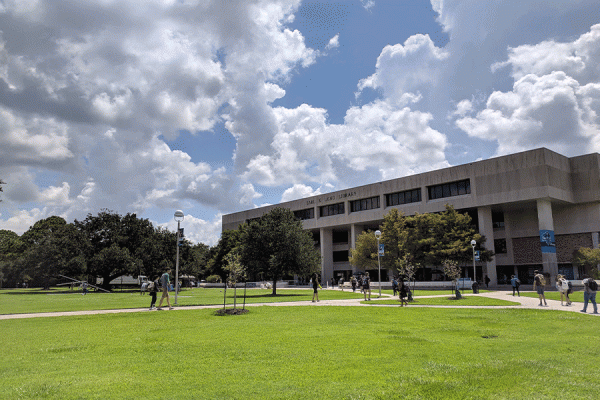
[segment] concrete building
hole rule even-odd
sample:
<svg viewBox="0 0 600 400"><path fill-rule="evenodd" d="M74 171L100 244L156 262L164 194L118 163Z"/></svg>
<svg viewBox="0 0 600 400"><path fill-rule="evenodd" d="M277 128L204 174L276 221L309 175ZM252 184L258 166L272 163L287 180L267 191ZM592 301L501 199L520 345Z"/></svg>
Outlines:
<svg viewBox="0 0 600 400"><path fill-rule="evenodd" d="M600 225L600 154L596 153L569 158L544 148L533 150L371 184L265 207L224 215L222 221L222 230L235 229L241 223L261 216L276 206L290 208L303 222L303 228L312 232L322 254L322 281L342 276L347 279L351 273L356 272L348 261L348 254L362 230L377 229L390 208L398 208L407 216L415 213L442 212L448 203L461 212L468 212L481 233L487 238L486 247L496 253L492 261L478 264L477 278L487 275L493 283L506 283L512 274L518 275L522 282L532 282L533 270L540 269L554 277L559 271L571 279L579 279L582 272L572 266L573 253L580 247L598 248ZM435 266L419 270L419 280L435 279ZM465 268L468 276L472 277L472 269Z"/></svg>

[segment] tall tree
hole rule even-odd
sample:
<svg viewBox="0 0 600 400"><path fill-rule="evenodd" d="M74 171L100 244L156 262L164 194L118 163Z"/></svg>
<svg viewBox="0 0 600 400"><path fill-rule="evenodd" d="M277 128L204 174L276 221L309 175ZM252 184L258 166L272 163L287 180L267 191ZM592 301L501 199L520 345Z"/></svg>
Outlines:
<svg viewBox="0 0 600 400"><path fill-rule="evenodd" d="M103 210L96 216L89 214L85 220L81 221L75 220L74 224L84 235L87 239L86 256L89 261L89 270L91 274L103 278L103 287L108 288L111 280L123 275L132 275L137 276L143 272L145 253L148 248L148 239L152 238L155 232L151 223L146 219L138 219L135 213L123 216L109 210Z"/></svg>
<svg viewBox="0 0 600 400"><path fill-rule="evenodd" d="M36 222L31 228L22 235L21 239L28 247L18 261L23 273L40 281L45 289L49 289L52 279L59 275L80 276L86 272L86 264L83 253L84 243L84 238L74 225L68 223L61 217L53 216Z"/></svg>
<svg viewBox="0 0 600 400"><path fill-rule="evenodd" d="M232 250L241 245L244 233L247 228L247 224L242 224L237 229L224 231L221 236L217 245L210 249L210 256L204 276L215 275L219 275L224 282L227 276L226 265L227 265L226 258L227 256Z"/></svg>
<svg viewBox="0 0 600 400"><path fill-rule="evenodd" d="M351 249L350 263L361 270L373 269L378 267L377 251L377 242L373 231L370 230L363 232L359 235L354 249Z"/></svg>
<svg viewBox="0 0 600 400"><path fill-rule="evenodd" d="M574 253L573 260L573 265L584 270L584 273L596 279L600 278L598 267L600 264L600 249L594 249L581 247Z"/></svg>
<svg viewBox="0 0 600 400"><path fill-rule="evenodd" d="M242 236L241 257L240 261L246 266L250 274L258 275L273 281L273 295L276 295L276 281L289 274L307 275L318 272L320 264L320 255L314 244L311 233L303 230L302 222L295 217L292 211L280 207L276 207L256 221L250 223Z"/></svg>

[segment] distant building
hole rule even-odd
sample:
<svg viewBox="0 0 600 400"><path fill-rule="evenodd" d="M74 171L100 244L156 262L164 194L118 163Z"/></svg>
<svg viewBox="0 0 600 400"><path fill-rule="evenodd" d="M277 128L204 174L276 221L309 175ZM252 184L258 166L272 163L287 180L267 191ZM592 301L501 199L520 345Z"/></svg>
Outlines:
<svg viewBox="0 0 600 400"><path fill-rule="evenodd" d="M493 283L506 283L512 274L518 275L522 282L531 282L534 270L539 268L553 277L559 272L578 280L583 272L572 268L573 253L581 247L598 248L600 225L600 154L595 153L570 158L541 147L533 150L371 184L265 207L224 215L222 219L223 230L236 229L239 224L261 216L276 206L290 208L303 223L304 229L311 231L322 253L322 278L324 282L341 276L347 279L354 271L348 260L349 250L354 247L358 235L365 230L378 228L390 208L396 208L408 215L416 213L441 212L448 203L462 213L469 212L479 230L487 239L485 246L496 254L491 262L477 263L479 280L486 274ZM418 280L429 280L438 278L436 266L429 266L418 271ZM383 270L382 276L391 280ZM472 269L465 272L472 277Z"/></svg>

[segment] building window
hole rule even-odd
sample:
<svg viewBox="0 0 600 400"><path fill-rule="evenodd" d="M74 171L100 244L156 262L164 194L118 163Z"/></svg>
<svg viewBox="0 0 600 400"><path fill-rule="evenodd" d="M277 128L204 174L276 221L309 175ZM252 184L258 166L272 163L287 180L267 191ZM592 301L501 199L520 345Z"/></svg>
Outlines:
<svg viewBox="0 0 600 400"><path fill-rule="evenodd" d="M346 250L344 251L334 251L333 254L333 262L345 262L349 261L348 251Z"/></svg>
<svg viewBox="0 0 600 400"><path fill-rule="evenodd" d="M502 212L492 212L492 220L493 228L496 229L504 229L505 227L504 217L504 213Z"/></svg>
<svg viewBox="0 0 600 400"><path fill-rule="evenodd" d="M343 203L339 203L320 207L320 217L332 216L333 215L344 214L345 212L344 207L344 203L342 202Z"/></svg>
<svg viewBox="0 0 600 400"><path fill-rule="evenodd" d="M352 201L350 203L350 211L353 212L363 211L368 210L380 208L380 196L376 196L370 198Z"/></svg>
<svg viewBox="0 0 600 400"><path fill-rule="evenodd" d="M348 243L348 231L343 230L345 231L333 231L332 234L332 243L335 244L344 244Z"/></svg>
<svg viewBox="0 0 600 400"><path fill-rule="evenodd" d="M294 215L299 219L301 220L314 219L314 208L309 208L302 210L294 211Z"/></svg>
<svg viewBox="0 0 600 400"><path fill-rule="evenodd" d="M429 200L431 200L469 194L471 193L470 180L466 179L460 181L438 185L428 187L429 196Z"/></svg>
<svg viewBox="0 0 600 400"><path fill-rule="evenodd" d="M388 194L386 194L386 207L411 203L420 202L421 200L421 188L416 189Z"/></svg>
<svg viewBox="0 0 600 400"><path fill-rule="evenodd" d="M494 242L494 252L497 254L507 254L506 239L495 239Z"/></svg>

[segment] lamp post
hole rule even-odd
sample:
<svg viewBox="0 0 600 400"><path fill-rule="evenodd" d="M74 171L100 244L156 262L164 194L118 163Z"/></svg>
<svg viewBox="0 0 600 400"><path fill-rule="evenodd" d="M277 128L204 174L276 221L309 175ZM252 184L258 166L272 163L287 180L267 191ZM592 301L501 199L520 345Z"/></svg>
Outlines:
<svg viewBox="0 0 600 400"><path fill-rule="evenodd" d="M174 219L177 221L177 240L176 247L177 245L176 256L176 266L175 289L175 299L174 304L177 305L178 292L179 286L178 276L179 262L180 230L180 223L184 218L184 214L181 210L177 210L174 215Z"/></svg>
<svg viewBox="0 0 600 400"><path fill-rule="evenodd" d="M476 273L475 256L475 250L476 242L474 239L470 242L473 250L473 264L474 276L473 274L474 284L476 281Z"/></svg>
<svg viewBox="0 0 600 400"><path fill-rule="evenodd" d="M380 250L379 243L381 236L381 231L377 230L375 232L375 236L377 240L377 245L378 265L378 277L379 293L379 297L381 297L381 275L380 256Z"/></svg>

